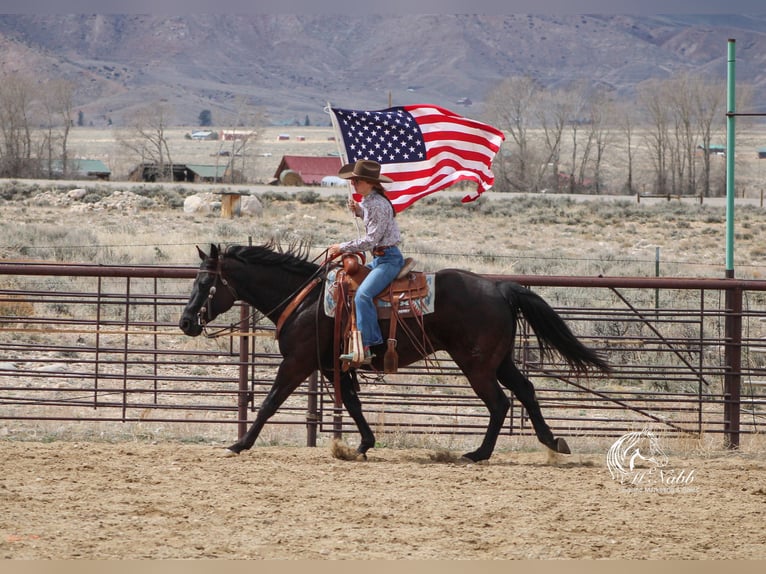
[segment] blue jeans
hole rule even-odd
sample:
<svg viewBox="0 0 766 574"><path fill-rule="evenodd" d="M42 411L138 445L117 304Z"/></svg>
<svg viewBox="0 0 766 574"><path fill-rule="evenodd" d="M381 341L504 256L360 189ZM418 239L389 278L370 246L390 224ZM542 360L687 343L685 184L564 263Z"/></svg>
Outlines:
<svg viewBox="0 0 766 574"><path fill-rule="evenodd" d="M373 299L386 288L397 275L404 265L404 259L398 247L394 246L387 248L382 256L376 257L366 265L372 270L358 288L355 297L357 327L362 335L362 343L366 347L384 343L377 318L377 312Z"/></svg>

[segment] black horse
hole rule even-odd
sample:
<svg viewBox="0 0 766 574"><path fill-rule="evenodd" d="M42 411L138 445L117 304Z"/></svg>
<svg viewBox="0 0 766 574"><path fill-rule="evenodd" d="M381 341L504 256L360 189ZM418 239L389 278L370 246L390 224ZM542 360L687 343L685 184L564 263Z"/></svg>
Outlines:
<svg viewBox="0 0 766 574"><path fill-rule="evenodd" d="M533 385L514 365L513 352L518 310L536 333L542 356L555 350L576 373L585 373L590 367L606 372L609 368L605 360L578 340L560 317L540 296L514 282L492 280L464 270L446 269L435 273L435 311L422 317L425 331L432 351L445 350L465 375L476 394L485 403L490 415L488 427L480 448L463 456L474 461L489 459L511 403L497 381L512 391L525 407L540 442L556 452L569 454L570 450L564 438L556 438L542 416ZM273 243L260 246L232 246L224 252L212 244L209 255L198 249L202 262L188 302L179 321L179 328L188 336L200 336L206 323L231 308L238 299L246 302L275 323L291 300L308 283L322 279L325 268L308 260L307 251L299 247L283 251ZM281 327L278 343L283 358L272 387L260 407L254 422L246 434L228 449L234 453L251 448L264 425L294 390L317 369L332 381L335 359L333 352L334 320L324 314L322 288L315 288L295 309ZM375 445L375 437L363 414L352 372L344 372L340 381L342 401L362 436L357 452L363 454ZM408 365L424 358L422 346L401 336L397 348L400 365ZM370 368L382 370L384 347L372 350L377 354ZM383 334L389 331L385 320L381 326ZM413 322L412 330L420 328Z"/></svg>

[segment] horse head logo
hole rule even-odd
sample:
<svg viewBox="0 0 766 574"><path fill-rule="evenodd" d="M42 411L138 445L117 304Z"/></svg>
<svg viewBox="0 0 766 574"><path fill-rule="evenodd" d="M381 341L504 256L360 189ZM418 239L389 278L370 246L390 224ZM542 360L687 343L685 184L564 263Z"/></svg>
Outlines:
<svg viewBox="0 0 766 574"><path fill-rule="evenodd" d="M660 444L659 439L652 431L646 429L628 433L617 440L609 449L606 459L608 469L613 480L618 480L622 484L626 482L636 482L636 476L640 480L645 476L651 474L654 469L663 467L668 464L668 459Z"/></svg>

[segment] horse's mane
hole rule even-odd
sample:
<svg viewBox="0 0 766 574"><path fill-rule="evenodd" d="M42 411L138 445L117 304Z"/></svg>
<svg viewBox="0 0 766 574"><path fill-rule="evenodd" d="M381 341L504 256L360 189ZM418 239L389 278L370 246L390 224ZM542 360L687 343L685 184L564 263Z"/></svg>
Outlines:
<svg viewBox="0 0 766 574"><path fill-rule="evenodd" d="M289 271L301 274L310 274L317 270L318 265L308 260L309 254L309 245L303 242L293 243L285 247L275 240L271 240L265 244L254 246L233 245L226 249L225 256L236 259L246 264L277 266Z"/></svg>

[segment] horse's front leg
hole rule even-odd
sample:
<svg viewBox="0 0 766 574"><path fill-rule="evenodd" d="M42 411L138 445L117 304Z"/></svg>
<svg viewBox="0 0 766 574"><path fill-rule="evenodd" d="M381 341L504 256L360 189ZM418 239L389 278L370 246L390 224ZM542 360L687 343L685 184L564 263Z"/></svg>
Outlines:
<svg viewBox="0 0 766 574"><path fill-rule="evenodd" d="M361 436L361 440L357 450L358 453L365 456L367 451L375 446L375 436L365 418L362 411L361 401L356 390L357 384L356 371L349 371L341 375L341 395L344 406L351 417L354 421Z"/></svg>
<svg viewBox="0 0 766 574"><path fill-rule="evenodd" d="M269 392L258 410L255 420L245 435L227 449L231 452L237 454L252 447L268 419L272 417L283 403L310 374L310 368L307 372L305 365L293 365L292 361L285 359L279 366L275 380Z"/></svg>

